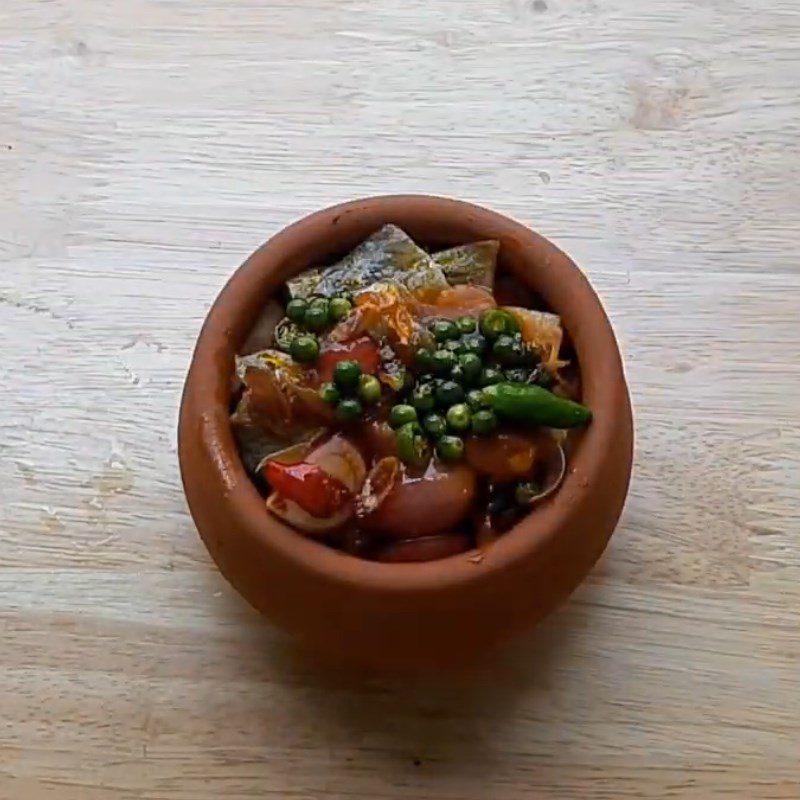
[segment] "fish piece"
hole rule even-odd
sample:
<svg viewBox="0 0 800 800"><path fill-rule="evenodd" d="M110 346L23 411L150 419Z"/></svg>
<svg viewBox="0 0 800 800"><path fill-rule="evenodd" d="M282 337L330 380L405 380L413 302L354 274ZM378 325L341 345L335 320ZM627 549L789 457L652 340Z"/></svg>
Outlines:
<svg viewBox="0 0 800 800"><path fill-rule="evenodd" d="M490 290L493 289L497 258L500 246L499 240L486 240L478 242L462 245L434 253L432 258L442 269L447 280L451 285L470 284L481 286Z"/></svg>
<svg viewBox="0 0 800 800"><path fill-rule="evenodd" d="M448 284L441 267L400 228L389 223L371 235L346 256L333 265L308 270L286 283L291 298L320 294L329 297L338 294L353 294L374 284L384 282L400 284L414 290L422 288L445 288Z"/></svg>

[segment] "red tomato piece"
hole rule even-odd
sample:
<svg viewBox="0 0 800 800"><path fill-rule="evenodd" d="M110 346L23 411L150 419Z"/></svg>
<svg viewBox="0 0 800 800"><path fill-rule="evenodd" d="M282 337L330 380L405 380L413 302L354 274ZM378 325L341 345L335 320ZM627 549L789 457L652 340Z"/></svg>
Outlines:
<svg viewBox="0 0 800 800"><path fill-rule="evenodd" d="M320 355L317 364L319 377L322 382L327 382L332 380L335 367L340 361L353 360L358 362L363 372L369 374L375 374L380 366L380 353L377 345L370 337L362 337L351 341L342 343L332 343L326 346Z"/></svg>
<svg viewBox="0 0 800 800"><path fill-rule="evenodd" d="M328 474L319 466L305 462L287 464L271 461L265 467L265 478L273 489L286 499L291 500L312 516L327 519L343 508L352 498L352 494L342 482Z"/></svg>

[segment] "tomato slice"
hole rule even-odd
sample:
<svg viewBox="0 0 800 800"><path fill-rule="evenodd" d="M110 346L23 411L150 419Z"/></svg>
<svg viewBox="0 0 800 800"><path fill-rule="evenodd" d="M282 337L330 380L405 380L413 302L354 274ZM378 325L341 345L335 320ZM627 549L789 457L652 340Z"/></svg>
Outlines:
<svg viewBox="0 0 800 800"><path fill-rule="evenodd" d="M317 365L320 381L325 382L332 380L335 367L339 362L347 360L354 360L358 362L363 372L369 374L375 374L380 366L380 353L377 345L370 337L362 337L351 341L342 343L332 343L327 345L319 357Z"/></svg>
<svg viewBox="0 0 800 800"><path fill-rule="evenodd" d="M294 502L310 515L320 518L327 518L339 511L352 500L352 494L342 482L330 475L317 465L304 462L288 464L271 461L266 464L264 471L266 479L273 489L285 498Z"/></svg>

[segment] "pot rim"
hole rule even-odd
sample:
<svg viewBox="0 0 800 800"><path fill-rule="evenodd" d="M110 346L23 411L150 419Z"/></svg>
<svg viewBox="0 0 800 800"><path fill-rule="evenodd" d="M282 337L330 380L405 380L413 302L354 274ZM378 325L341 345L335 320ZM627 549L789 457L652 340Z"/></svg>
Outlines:
<svg viewBox="0 0 800 800"><path fill-rule="evenodd" d="M614 333L600 301L585 276L569 257L548 240L527 227L496 212L456 199L426 195L384 195L354 200L325 208L298 220L269 239L235 271L212 306L198 338L183 393L178 431L180 468L191 512L195 515L187 485L205 468L213 474L212 484L232 529L256 541L267 558L271 553L299 564L322 580L376 593L437 592L486 580L505 570L521 569L545 549L548 542L582 513L582 498L603 480L604 461L619 427L620 415L630 414L623 369ZM301 259L310 242L330 241L330 253L346 236L354 219L375 217L377 225L394 222L403 228L402 218L438 219L445 228L474 231L473 241L486 238L501 239L501 257L515 274L544 298L551 309L560 315L577 353L582 379L583 402L593 410L593 418L571 458L564 481L557 492L497 540L477 564L468 553L425 563L391 564L366 560L337 551L288 527L265 511L264 502L241 462L229 421L229 389L234 354L244 337L235 320L252 316L268 297L259 293L267 274L272 275L272 292L293 274L310 265ZM184 439L200 434L206 465L188 461Z"/></svg>

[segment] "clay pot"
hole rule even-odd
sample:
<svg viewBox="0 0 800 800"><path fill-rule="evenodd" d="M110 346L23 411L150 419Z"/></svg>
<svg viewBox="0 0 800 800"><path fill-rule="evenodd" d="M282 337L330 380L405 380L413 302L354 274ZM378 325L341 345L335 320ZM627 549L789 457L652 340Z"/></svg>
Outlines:
<svg viewBox="0 0 800 800"><path fill-rule="evenodd" d="M547 240L518 223L483 208L450 199L425 196L385 196L354 201L317 212L286 228L263 245L237 270L213 305L199 336L183 395L179 431L179 457L187 501L200 534L223 574L250 603L277 624L317 650L364 666L396 668L454 664L473 659L495 644L537 622L570 594L601 555L621 513L631 473L633 437L631 409L620 356L611 326L591 285L572 261ZM300 270L340 257L386 222L397 224L423 245L437 249L488 238L501 240L500 267L534 290L560 316L575 348L581 368L583 399L595 416L571 453L567 476L559 490L478 558L474 552L425 563L377 563L346 555L299 534L271 516L241 463L228 420L233 360L268 297Z"/></svg>

